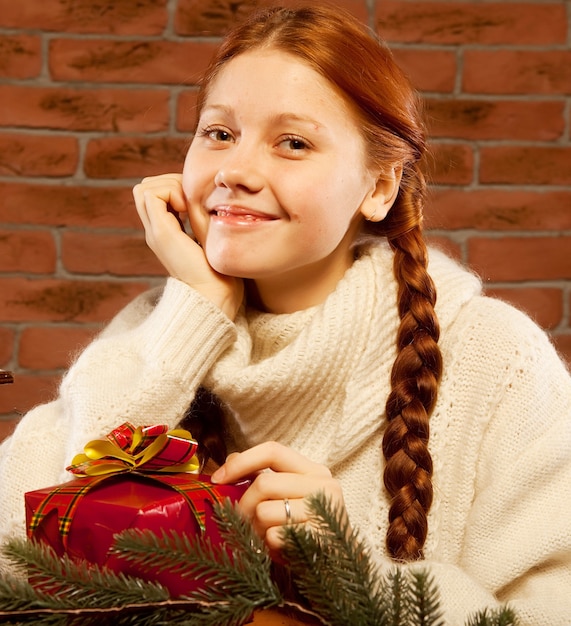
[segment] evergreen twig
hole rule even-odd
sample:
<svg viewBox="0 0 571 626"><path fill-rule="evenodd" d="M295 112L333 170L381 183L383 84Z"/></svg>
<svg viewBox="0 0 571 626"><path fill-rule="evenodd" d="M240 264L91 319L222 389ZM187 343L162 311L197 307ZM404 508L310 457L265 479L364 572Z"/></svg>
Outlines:
<svg viewBox="0 0 571 626"><path fill-rule="evenodd" d="M76 562L66 555L59 557L51 547L40 542L14 539L7 543L3 550L5 555L18 567L27 571L28 578L41 593L43 602L54 602L54 608L85 607L93 606L104 607L112 607L119 602L123 604L158 602L169 599L168 591L159 584L146 582L94 566L86 562Z"/></svg>
<svg viewBox="0 0 571 626"><path fill-rule="evenodd" d="M420 626L444 626L439 604L439 595L434 580L426 570L415 571L410 572L411 584L410 583L411 597L409 608L411 623Z"/></svg>
<svg viewBox="0 0 571 626"><path fill-rule="evenodd" d="M155 536L148 532L126 531L118 537L114 551L142 567L176 572L183 578L200 579L200 586L193 589L189 580L189 593L173 599L164 587L56 555L51 548L33 541L10 541L3 551L20 571L29 573L31 584L17 575L0 576L0 623L79 626L113 622L118 626L243 626L256 610L263 608L294 609L297 615L305 615L326 626L442 626L436 585L428 573L396 567L385 576L380 576L373 564L367 547L350 527L341 509L333 509L323 495L308 499L308 506L315 521L314 531L295 524L284 528L285 555L292 578L302 596L299 602L285 594L273 577L269 553L248 522L243 519L229 501L215 506L215 520L223 540L221 546L213 546L208 539L190 537L173 532ZM472 617L467 626L518 626L513 610L506 609L483 611Z"/></svg>
<svg viewBox="0 0 571 626"><path fill-rule="evenodd" d="M410 586L409 581L401 568L395 567L386 574L384 587L385 591L383 595L382 602L383 611L385 616L383 626L401 626L405 624L409 613L409 602Z"/></svg>
<svg viewBox="0 0 571 626"><path fill-rule="evenodd" d="M188 624L200 623L204 624L211 623L216 625L241 623L258 608L276 606L282 602L281 594L271 577L271 562L267 549L250 524L244 520L230 501L226 500L223 504L217 504L214 509L214 517L222 537L222 545L214 547L209 540L165 531L158 537L149 532L126 531L117 537L114 550L124 558L146 569L154 568L179 573L182 577L200 581L198 588L190 589L185 597L199 603L208 603L208 610L198 623L196 616L189 618Z"/></svg>
<svg viewBox="0 0 571 626"><path fill-rule="evenodd" d="M502 608L494 610L485 609L479 612L469 619L466 626L518 626L519 621L514 611L509 607L502 607Z"/></svg>
<svg viewBox="0 0 571 626"><path fill-rule="evenodd" d="M293 573L297 585L317 613L333 626L351 624L378 625L381 612L381 601L378 592L381 580L378 573L372 564L368 549L355 532L350 528L346 517L340 508L333 508L322 493L307 499L316 530L312 531L303 526L292 525L284 527L284 556Z"/></svg>

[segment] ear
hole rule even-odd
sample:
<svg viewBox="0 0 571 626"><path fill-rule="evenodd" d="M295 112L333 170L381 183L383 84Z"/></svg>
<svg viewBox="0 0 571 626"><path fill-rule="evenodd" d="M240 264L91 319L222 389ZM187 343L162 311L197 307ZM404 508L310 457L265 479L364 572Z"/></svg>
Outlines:
<svg viewBox="0 0 571 626"><path fill-rule="evenodd" d="M389 172L381 174L373 183L373 187L366 197L361 205L360 210L366 220L374 222L379 222L383 220L396 200L402 176L402 167L392 168Z"/></svg>

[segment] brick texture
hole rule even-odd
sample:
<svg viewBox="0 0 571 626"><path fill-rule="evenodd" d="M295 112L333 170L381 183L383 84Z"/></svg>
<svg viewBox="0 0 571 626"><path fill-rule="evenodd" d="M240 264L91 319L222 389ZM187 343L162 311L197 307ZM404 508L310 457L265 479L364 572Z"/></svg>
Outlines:
<svg viewBox="0 0 571 626"><path fill-rule="evenodd" d="M76 353L122 307L140 292L161 282L165 272L146 245L130 192L134 183L147 175L179 170L195 124L196 84L221 35L253 8L274 0L57 0L28 1L0 0L0 367L14 371L16 383L0 386L0 440L10 432L23 412L53 397L60 379ZM564 358L571 362L571 4L566 0L336 0L380 34L424 98L431 151L425 170L432 187L425 216L431 242L482 274L487 292L528 312L550 334Z"/></svg>

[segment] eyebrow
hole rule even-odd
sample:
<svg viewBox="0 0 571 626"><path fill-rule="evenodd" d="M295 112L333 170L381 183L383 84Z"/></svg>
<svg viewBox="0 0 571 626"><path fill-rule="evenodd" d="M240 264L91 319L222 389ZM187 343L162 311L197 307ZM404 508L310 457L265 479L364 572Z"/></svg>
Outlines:
<svg viewBox="0 0 571 626"><path fill-rule="evenodd" d="M270 121L279 123L296 122L312 126L316 130L321 128L324 126L315 119L311 117L290 112L284 112L271 116ZM203 113L213 110L221 112L227 115L232 115L233 111L232 107L224 104L208 104L203 109Z"/></svg>

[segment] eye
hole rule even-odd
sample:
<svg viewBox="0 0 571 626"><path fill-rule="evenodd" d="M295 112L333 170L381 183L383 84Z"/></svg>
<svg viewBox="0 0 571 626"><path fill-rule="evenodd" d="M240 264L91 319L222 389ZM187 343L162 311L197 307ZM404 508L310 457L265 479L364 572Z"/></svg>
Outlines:
<svg viewBox="0 0 571 626"><path fill-rule="evenodd" d="M283 138L279 143L280 147L284 148L290 152L299 152L304 151L310 149L310 144L304 138L297 136L292 135Z"/></svg>
<svg viewBox="0 0 571 626"><path fill-rule="evenodd" d="M227 130L223 128L219 127L210 127L203 128L200 132L200 136L208 138L212 141L221 143L228 142L233 140L232 134Z"/></svg>

